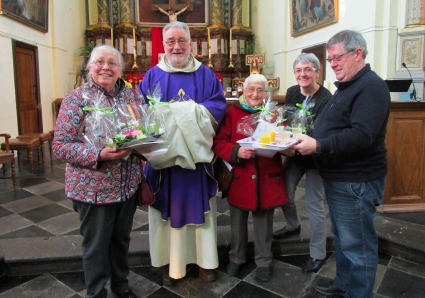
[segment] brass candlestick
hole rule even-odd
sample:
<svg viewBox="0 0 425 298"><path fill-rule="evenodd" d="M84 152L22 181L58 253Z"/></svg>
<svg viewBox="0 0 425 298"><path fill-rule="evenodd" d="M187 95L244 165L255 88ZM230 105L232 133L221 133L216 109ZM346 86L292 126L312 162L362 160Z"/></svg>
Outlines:
<svg viewBox="0 0 425 298"><path fill-rule="evenodd" d="M230 68L234 68L234 66L232 62L232 29L230 29L230 39L229 50L229 54L230 62L228 67Z"/></svg>
<svg viewBox="0 0 425 298"><path fill-rule="evenodd" d="M211 56L211 48L210 33L210 29L211 28L207 27L208 39L208 66L209 68L213 68L213 66Z"/></svg>
<svg viewBox="0 0 425 298"><path fill-rule="evenodd" d="M137 64L137 45L136 41L135 28L133 28L133 39L134 55L134 63L132 67L133 69L135 68L139 68Z"/></svg>
<svg viewBox="0 0 425 298"><path fill-rule="evenodd" d="M111 45L113 48L114 44L114 40L113 37L114 39L113 34L113 27L111 27Z"/></svg>

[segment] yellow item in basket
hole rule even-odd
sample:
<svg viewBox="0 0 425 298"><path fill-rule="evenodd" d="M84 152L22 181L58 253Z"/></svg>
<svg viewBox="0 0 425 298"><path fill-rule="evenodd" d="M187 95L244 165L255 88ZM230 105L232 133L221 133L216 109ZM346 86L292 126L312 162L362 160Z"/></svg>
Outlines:
<svg viewBox="0 0 425 298"><path fill-rule="evenodd" d="M272 140L271 137L271 135L270 134L266 134L264 135L260 135L260 143L266 144L270 144Z"/></svg>

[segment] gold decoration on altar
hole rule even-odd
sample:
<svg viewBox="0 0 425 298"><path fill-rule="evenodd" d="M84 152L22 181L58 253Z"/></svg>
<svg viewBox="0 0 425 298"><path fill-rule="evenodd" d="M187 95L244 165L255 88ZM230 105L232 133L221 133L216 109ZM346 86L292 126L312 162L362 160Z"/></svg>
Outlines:
<svg viewBox="0 0 425 298"><path fill-rule="evenodd" d="M246 55L246 65L249 65L250 67L250 74L258 74L259 72L260 65L264 64L265 58L264 59L264 54L256 54L254 55Z"/></svg>
<svg viewBox="0 0 425 298"><path fill-rule="evenodd" d="M137 56L137 47L136 32L135 33L136 28L134 26L133 29L133 43L134 59L134 63L132 67L133 69L138 68L140 67L137 64L137 60L136 62Z"/></svg>

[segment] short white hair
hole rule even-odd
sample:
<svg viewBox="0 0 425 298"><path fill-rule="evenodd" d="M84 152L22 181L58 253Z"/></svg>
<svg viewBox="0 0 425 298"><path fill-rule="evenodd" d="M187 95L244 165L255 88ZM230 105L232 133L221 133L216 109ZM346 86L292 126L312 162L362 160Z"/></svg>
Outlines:
<svg viewBox="0 0 425 298"><path fill-rule="evenodd" d="M268 89L268 82L264 75L260 74L252 74L246 78L243 84L243 87L246 89L248 87L249 83L253 83L260 82L264 84L265 91L269 90Z"/></svg>

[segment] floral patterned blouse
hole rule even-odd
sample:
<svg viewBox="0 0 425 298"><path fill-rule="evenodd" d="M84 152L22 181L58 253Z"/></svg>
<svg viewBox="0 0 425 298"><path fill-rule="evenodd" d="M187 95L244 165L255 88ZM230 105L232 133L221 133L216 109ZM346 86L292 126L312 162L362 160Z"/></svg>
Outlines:
<svg viewBox="0 0 425 298"><path fill-rule="evenodd" d="M123 80L119 79L116 86L116 94L113 98L100 86L93 82L88 82L72 91L63 99L57 119L52 147L54 153L57 158L66 162L65 183L65 193L68 198L91 204L106 204L122 202L129 199L136 191L141 180L140 169L140 163L141 157L132 153L128 158L116 161L98 161L101 149L80 140L80 132L84 127L84 121L89 112L82 111L84 107L93 107L93 100L100 94L104 94L101 98L103 107L111 106L116 102L122 104L140 103L144 101L142 96L131 89L125 87Z"/></svg>

